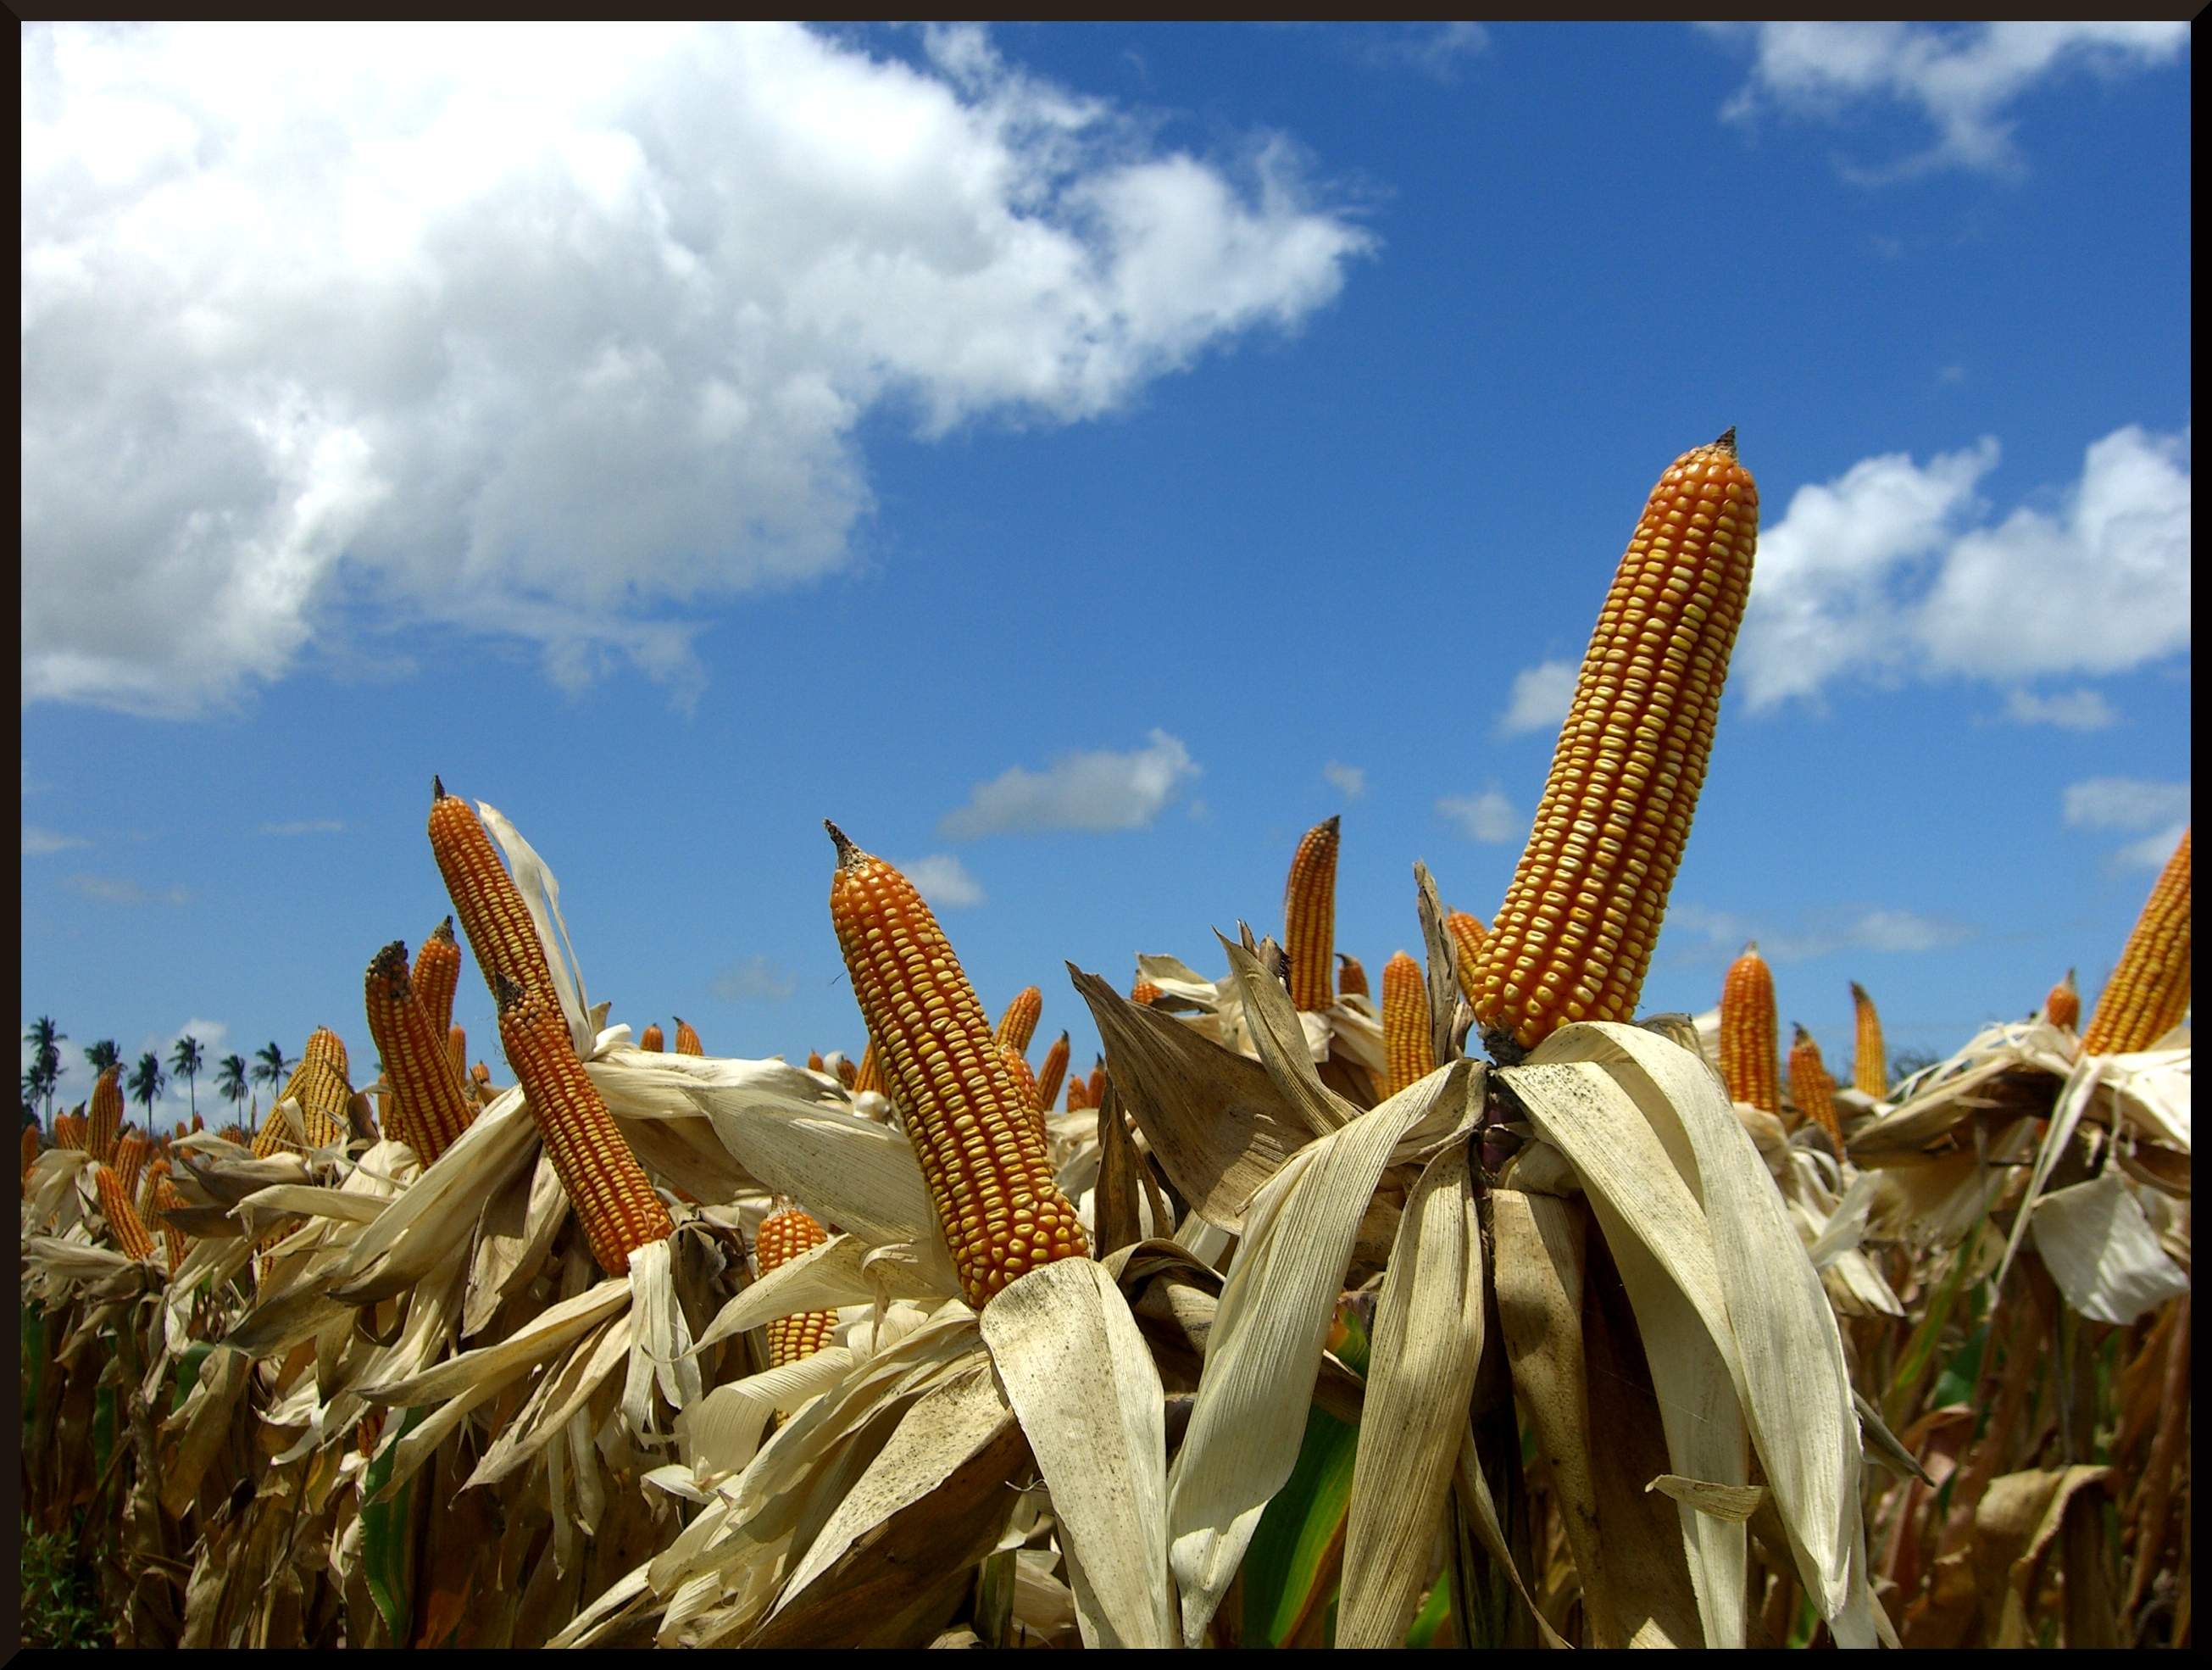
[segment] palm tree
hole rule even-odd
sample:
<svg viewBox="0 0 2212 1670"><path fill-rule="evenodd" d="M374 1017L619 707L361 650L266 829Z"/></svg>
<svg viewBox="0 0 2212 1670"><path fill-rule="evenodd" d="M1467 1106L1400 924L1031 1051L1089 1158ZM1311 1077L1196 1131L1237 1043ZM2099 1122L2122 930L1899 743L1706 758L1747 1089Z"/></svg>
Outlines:
<svg viewBox="0 0 2212 1670"><path fill-rule="evenodd" d="M289 1065L279 1044L273 1040L256 1052L251 1076L253 1082L270 1084L274 1095L276 1088L283 1084Z"/></svg>
<svg viewBox="0 0 2212 1670"><path fill-rule="evenodd" d="M48 1123L51 1119L52 1099L61 1070L58 1044L66 1039L52 1017L39 1016L25 1036L25 1041L33 1048L33 1070L37 1076L37 1083L26 1085L33 1103L43 1097Z"/></svg>
<svg viewBox="0 0 2212 1670"><path fill-rule="evenodd" d="M119 1061L119 1051L113 1039L100 1039L87 1047L84 1053L95 1076Z"/></svg>
<svg viewBox="0 0 2212 1670"><path fill-rule="evenodd" d="M244 1100L248 1094L247 1063L242 1056L233 1053L224 1057L218 1066L215 1086L218 1093L233 1104L234 1115L237 1103Z"/></svg>
<svg viewBox="0 0 2212 1670"><path fill-rule="evenodd" d="M146 1110L149 1129L151 1106L162 1092L165 1082L161 1064L157 1055L150 1051L142 1055L136 1067L128 1076L128 1088L131 1097Z"/></svg>
<svg viewBox="0 0 2212 1670"><path fill-rule="evenodd" d="M196 1075L205 1065L203 1047L196 1039L189 1035L182 1035L176 1042L169 1060L170 1071L187 1076L191 1111L196 1116Z"/></svg>

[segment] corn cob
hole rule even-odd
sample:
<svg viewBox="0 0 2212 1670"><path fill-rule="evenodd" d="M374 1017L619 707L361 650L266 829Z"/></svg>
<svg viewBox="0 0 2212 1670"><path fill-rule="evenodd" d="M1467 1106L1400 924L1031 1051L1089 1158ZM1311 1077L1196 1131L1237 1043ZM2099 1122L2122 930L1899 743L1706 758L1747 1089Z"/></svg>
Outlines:
<svg viewBox="0 0 2212 1670"><path fill-rule="evenodd" d="M2129 1053L2147 1049L2178 1025L2189 1011L2191 893L2190 830L2186 828L2146 903L2114 972L2106 983L2082 1038L2082 1051L2093 1054Z"/></svg>
<svg viewBox="0 0 2212 1670"><path fill-rule="evenodd" d="M102 1070L92 1092L84 1146L94 1159L104 1164L111 1162L122 1121L123 1099L120 1063L114 1063Z"/></svg>
<svg viewBox="0 0 2212 1670"><path fill-rule="evenodd" d="M450 1026L462 957L454 936L453 920L450 914L444 917L418 948L410 977L410 986L432 1021L433 1035L442 1037Z"/></svg>
<svg viewBox="0 0 2212 1670"><path fill-rule="evenodd" d="M1358 960L1346 954L1338 953L1336 957L1340 965L1338 989L1341 995L1370 996L1369 983L1363 966Z"/></svg>
<svg viewBox="0 0 2212 1670"><path fill-rule="evenodd" d="M329 1028L319 1027L309 1036L300 1061L272 1104L272 1111L251 1143L256 1158L268 1158L280 1149L298 1153L305 1151L293 1136L281 1110L286 1099L297 1099L309 1148L343 1143L348 1133L347 1106L353 1092L346 1076L347 1057L343 1042Z"/></svg>
<svg viewBox="0 0 2212 1670"><path fill-rule="evenodd" d="M55 1147L79 1151L86 1149L86 1120L73 1113L66 1112L55 1117Z"/></svg>
<svg viewBox="0 0 2212 1670"><path fill-rule="evenodd" d="M995 1047L985 1014L927 905L898 869L855 847L833 824L827 826L839 854L830 898L832 917L854 992L905 1119L968 1302L979 1310L1003 1287L1039 1264L1089 1252L1075 1209L1056 1186L1046 1149Z"/></svg>
<svg viewBox="0 0 2212 1670"><path fill-rule="evenodd" d="M866 1040L852 1088L857 1093L866 1092L883 1093L885 1088L882 1065L874 1037L871 1034Z"/></svg>
<svg viewBox="0 0 2212 1670"><path fill-rule="evenodd" d="M1626 552L1589 647L1528 842L1478 960L1472 1006L1492 1048L1525 1051L1569 1021L1632 1021L1705 771L1729 659L1749 588L1757 527L1757 488L1736 456L1733 429L1712 444L1685 454L1660 478Z"/></svg>
<svg viewBox="0 0 2212 1670"><path fill-rule="evenodd" d="M252 1140L251 1135L243 1125L234 1123L224 1127L218 1134L221 1139L242 1147L249 1145Z"/></svg>
<svg viewBox="0 0 2212 1670"><path fill-rule="evenodd" d="M154 1198L155 1211L161 1220L161 1226L168 1258L168 1268L173 1276L181 1266L192 1238L167 1221L166 1214L173 1210L183 1210L187 1204L181 1192L166 1173L156 1185Z"/></svg>
<svg viewBox="0 0 2212 1670"><path fill-rule="evenodd" d="M1425 980L1420 965L1402 949L1389 959L1383 970L1382 1005L1386 1066L1383 1094L1392 1096L1427 1075L1434 1067L1432 1039Z"/></svg>
<svg viewBox="0 0 2212 1670"><path fill-rule="evenodd" d="M841 1054L837 1058L836 1076L842 1086L848 1091L855 1091L859 1088L860 1070L859 1064L848 1057Z"/></svg>
<svg viewBox="0 0 2212 1670"><path fill-rule="evenodd" d="M413 985L403 941L383 947L368 966L364 984L366 1014L371 1033L385 1062L391 1087L394 1131L428 1167L465 1131L475 1116L428 1006Z"/></svg>
<svg viewBox="0 0 2212 1670"><path fill-rule="evenodd" d="M1064 1030L1048 1049L1036 1080L1036 1106L1048 1112L1060 1093L1063 1077L1069 1062L1070 1045L1068 1033Z"/></svg>
<svg viewBox="0 0 2212 1670"><path fill-rule="evenodd" d="M633 1250L672 1234L673 1223L576 1054L565 1018L549 994L534 993L502 974L497 991L501 1038L560 1181L581 1224L594 1259L607 1275L624 1275Z"/></svg>
<svg viewBox="0 0 2212 1670"><path fill-rule="evenodd" d="M1856 981L1850 982L1856 1024L1853 1085L1856 1089L1878 1100L1886 1095L1887 1088L1887 1062L1881 1021L1872 998Z"/></svg>
<svg viewBox="0 0 2212 1670"><path fill-rule="evenodd" d="M40 1131L35 1125L27 1125L22 1128L21 1155L22 1192L27 1198L31 1192L31 1174L40 1151Z"/></svg>
<svg viewBox="0 0 2212 1670"><path fill-rule="evenodd" d="M658 1022L647 1024L639 1038L638 1047L641 1050L654 1052L664 1052L665 1043L663 1032Z"/></svg>
<svg viewBox="0 0 2212 1670"><path fill-rule="evenodd" d="M818 1051L810 1051L807 1064L809 1071L819 1073L826 1072L826 1064L823 1057Z"/></svg>
<svg viewBox="0 0 2212 1670"><path fill-rule="evenodd" d="M1805 1028L1793 1021L1794 1037L1789 1059L1789 1074L1791 1096L1802 1118L1812 1118L1826 1130L1841 1154L1844 1142L1833 1100L1834 1079L1826 1072L1817 1043Z"/></svg>
<svg viewBox="0 0 2212 1670"><path fill-rule="evenodd" d="M1085 1089L1086 1105L1093 1108L1103 1107L1103 1096L1108 1080L1108 1076L1102 1056L1095 1058L1094 1066L1088 1076Z"/></svg>
<svg viewBox="0 0 2212 1670"><path fill-rule="evenodd" d="M204 1132L205 1129L204 1123L201 1117L194 1113L191 1122L191 1129L193 1134L199 1134Z"/></svg>
<svg viewBox="0 0 2212 1670"><path fill-rule="evenodd" d="M143 1219L147 1219L159 1194L160 1185L169 1173L169 1161L166 1156L157 1155L143 1170L136 1187L132 1191L135 1204Z"/></svg>
<svg viewBox="0 0 2212 1670"><path fill-rule="evenodd" d="M128 1131L118 1139L113 1167L126 1193L133 1199L137 1198L141 1175L152 1145L146 1137L134 1131Z"/></svg>
<svg viewBox="0 0 2212 1670"><path fill-rule="evenodd" d="M542 993L557 1012L559 1005L545 954L518 887L501 862L478 816L465 801L444 790L441 781L434 776L434 798L428 826L432 850L476 962L496 1002L499 978L503 974L532 992Z"/></svg>
<svg viewBox="0 0 2212 1670"><path fill-rule="evenodd" d="M1085 1110L1091 1106L1087 1096L1087 1082L1084 1076L1072 1074L1066 1082L1064 1112L1073 1112Z"/></svg>
<svg viewBox="0 0 2212 1670"><path fill-rule="evenodd" d="M153 1243L119 1177L109 1165L96 1162L93 1168L102 1216L106 1219L116 1248L130 1259L140 1262L152 1262Z"/></svg>
<svg viewBox="0 0 2212 1670"><path fill-rule="evenodd" d="M994 1041L1003 1046L1011 1045L1018 1053L1025 1055L1042 1012L1042 994L1038 987L1033 985L1024 988L1012 1001L1002 1015L994 1033Z"/></svg>
<svg viewBox="0 0 2212 1670"><path fill-rule="evenodd" d="M447 1061L457 1080L465 1082L468 1078L465 1030L459 1025L448 1026L445 1037L445 1045Z"/></svg>
<svg viewBox="0 0 2212 1670"><path fill-rule="evenodd" d="M1000 1045L998 1051L1039 1139L1049 1144L1043 1109L1040 1106L1038 1082L1022 1055L1009 1045Z"/></svg>
<svg viewBox="0 0 2212 1670"><path fill-rule="evenodd" d="M1130 1002L1147 1006L1156 1002L1162 995L1161 988L1152 981L1139 980L1133 985L1129 997Z"/></svg>
<svg viewBox="0 0 2212 1670"><path fill-rule="evenodd" d="M471 1070L471 1081L479 1106L487 1104L494 1098L489 1068L483 1061L478 1060Z"/></svg>
<svg viewBox="0 0 2212 1670"><path fill-rule="evenodd" d="M1778 1115L1780 1112L1778 1060L1778 1022L1771 970L1752 942L1725 973L1720 1008L1719 1051L1722 1076L1732 1099Z"/></svg>
<svg viewBox="0 0 2212 1670"><path fill-rule="evenodd" d="M675 1016L676 1030L672 1051L695 1057L703 1057L704 1051L699 1035L681 1016Z"/></svg>
<svg viewBox="0 0 2212 1670"><path fill-rule="evenodd" d="M1462 993L1468 997L1471 1007L1479 955L1488 930L1477 917L1465 911L1452 911L1447 913L1446 926L1454 946L1455 973Z"/></svg>
<svg viewBox="0 0 2212 1670"><path fill-rule="evenodd" d="M763 1277L785 1264L828 1240L827 1230L811 1215L794 1206L784 1204L761 1222L754 1246L759 1273ZM770 1322L767 1327L771 1369L804 1359L824 1346L837 1320L835 1310L820 1310L791 1314Z"/></svg>
<svg viewBox="0 0 2212 1670"><path fill-rule="evenodd" d="M2073 1031L2078 1025L2080 1009L2079 995L2073 969L2069 968L2063 981L2053 986L2046 997L2044 1007L2045 1016L2053 1026Z"/></svg>
<svg viewBox="0 0 2212 1670"><path fill-rule="evenodd" d="M1321 1011L1333 1002L1334 894L1339 844L1340 818L1334 816L1306 832L1296 850L1286 884L1285 911L1285 948L1289 962L1290 992L1294 1006L1301 1011Z"/></svg>

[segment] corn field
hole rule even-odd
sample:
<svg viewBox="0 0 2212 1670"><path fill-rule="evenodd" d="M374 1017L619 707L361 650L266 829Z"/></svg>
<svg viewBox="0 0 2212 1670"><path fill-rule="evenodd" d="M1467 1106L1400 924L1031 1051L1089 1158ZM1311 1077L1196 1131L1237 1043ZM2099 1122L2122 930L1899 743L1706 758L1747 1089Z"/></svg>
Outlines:
<svg viewBox="0 0 2212 1670"><path fill-rule="evenodd" d="M1357 830L1331 818L1297 845L1279 915L1102 972L1045 970L994 1017L912 883L831 824L829 917L858 1003L849 1049L741 1057L591 1001L550 863L495 807L434 786L421 893L388 903L398 927L452 913L419 943L329 948L363 975L362 1016L316 1031L258 1130L157 1135L125 1127L114 1070L22 1161L22 1479L27 1528L79 1536L117 1644L140 1647L1632 1645L2184 1646L2191 1640L2189 855L2185 834L2127 946L2086 1025L2069 979L1933 1066L1891 1082L1874 996L1854 984L1855 1061L1781 1039L1773 972L1749 947L1702 1015L1639 1014L1638 1002L1695 811L1757 543L1758 492L1729 434L1675 460L1651 492L1597 624L1526 850L1493 917L1449 907L1425 864L1410 863L1405 949L1337 945L1333 890ZM495 1045L452 1027L465 961L499 1006ZM1095 1072L1070 1064L1065 1022L1085 1017L1105 1045Z"/></svg>

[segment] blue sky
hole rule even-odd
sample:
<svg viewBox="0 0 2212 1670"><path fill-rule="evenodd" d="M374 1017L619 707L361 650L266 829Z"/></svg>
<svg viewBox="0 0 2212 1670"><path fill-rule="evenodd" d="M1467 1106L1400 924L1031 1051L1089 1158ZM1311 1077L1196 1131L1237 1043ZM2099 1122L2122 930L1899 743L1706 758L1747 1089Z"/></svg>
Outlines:
<svg viewBox="0 0 2212 1670"><path fill-rule="evenodd" d="M635 1025L684 1014L717 1054L857 1051L862 1035L829 923L826 818L919 876L990 1010L1032 982L1086 1064L1097 1046L1062 960L1127 984L1139 950L1221 969L1210 929L1278 930L1284 872L1304 829L1343 814L1337 941L1370 968L1419 941L1410 864L1425 859L1451 905L1490 917L1512 872L1595 611L1649 488L1674 456L1734 424L1764 500L1758 570L1710 771L1644 1006L1702 1010L1745 937L1762 941L1784 1009L1849 1062L1851 978L1875 994L1894 1050L1947 1051L2077 966L2092 1002L2189 810L2188 47L2185 25L1165 27L465 31L209 28L24 30L22 1008L69 1033L63 1098L88 1094L82 1045L112 1036L131 1059L189 1029L216 1057L336 1027L368 1075L360 972L382 942L418 940L447 909L422 832L431 775L508 814L553 868L591 995ZM490 1056L490 1003L470 972L456 1013Z"/></svg>

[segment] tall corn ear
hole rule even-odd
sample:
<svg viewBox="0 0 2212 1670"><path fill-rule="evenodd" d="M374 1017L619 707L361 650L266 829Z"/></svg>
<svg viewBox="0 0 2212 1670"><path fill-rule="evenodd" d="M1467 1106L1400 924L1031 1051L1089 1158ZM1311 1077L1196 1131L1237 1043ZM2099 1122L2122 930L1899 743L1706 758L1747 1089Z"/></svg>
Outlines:
<svg viewBox="0 0 2212 1670"><path fill-rule="evenodd" d="M1585 656L1528 842L1478 960L1471 1003L1492 1050L1516 1058L1570 1021L1632 1021L1708 762L1727 667L1750 587L1759 503L1753 478L1737 459L1733 429L1715 442L1682 454L1656 485L1614 578Z"/></svg>
<svg viewBox="0 0 2212 1670"><path fill-rule="evenodd" d="M85 1132L85 1149L104 1165L111 1161L121 1127L124 1100L119 1062L103 1069L93 1089Z"/></svg>
<svg viewBox="0 0 2212 1670"><path fill-rule="evenodd" d="M641 1050L652 1052L665 1052L665 1043L663 1031L657 1022L648 1023L639 1036L638 1047Z"/></svg>
<svg viewBox="0 0 2212 1670"><path fill-rule="evenodd" d="M1042 1067L1036 1076L1036 1104L1042 1110L1049 1111L1059 1094L1070 1057L1070 1036L1064 1029L1048 1051Z"/></svg>
<svg viewBox="0 0 2212 1670"><path fill-rule="evenodd" d="M1093 1108L1103 1107L1108 1076L1102 1056L1095 1058L1094 1066L1087 1077L1085 1090L1087 1106Z"/></svg>
<svg viewBox="0 0 2212 1670"><path fill-rule="evenodd" d="M154 1255L152 1240L118 1175L109 1165L96 1162L93 1168L100 1209L117 1250L131 1260L151 1263Z"/></svg>
<svg viewBox="0 0 2212 1670"><path fill-rule="evenodd" d="M756 1236L755 1249L759 1275L763 1277L797 1257L827 1241L825 1228L808 1212L786 1203L763 1220ZM819 1310L784 1316L766 1325L771 1369L807 1358L827 1343L837 1320L835 1310Z"/></svg>
<svg viewBox="0 0 2212 1670"><path fill-rule="evenodd" d="M595 1261L611 1277L626 1274L631 1252L673 1234L672 1221L575 1052L565 1018L549 994L534 992L501 974L496 989L501 1037L549 1156L581 1227Z"/></svg>
<svg viewBox="0 0 2212 1670"><path fill-rule="evenodd" d="M874 1037L871 1034L866 1039L862 1055L852 1088L856 1094L869 1092L882 1094L885 1091L883 1066Z"/></svg>
<svg viewBox="0 0 2212 1670"><path fill-rule="evenodd" d="M1043 997L1040 988L1034 985L1024 987L1010 1003L994 1031L994 1041L1002 1045L1011 1045L1016 1051L1025 1056L1041 1015Z"/></svg>
<svg viewBox="0 0 2212 1670"><path fill-rule="evenodd" d="M1826 1070L1817 1043L1802 1026L1793 1022L1793 1045L1790 1052L1789 1072L1791 1096L1802 1117L1814 1119L1827 1132L1840 1155L1843 1151L1843 1137L1833 1098L1835 1081Z"/></svg>
<svg viewBox="0 0 2212 1670"><path fill-rule="evenodd" d="M152 1145L146 1136L131 1130L118 1138L112 1166L126 1192L135 1200L137 1194L141 1174Z"/></svg>
<svg viewBox="0 0 2212 1670"><path fill-rule="evenodd" d="M1340 995L1347 996L1356 995L1370 996L1368 978L1363 966L1358 960L1346 954L1338 953L1336 956L1339 964L1338 989Z"/></svg>
<svg viewBox="0 0 2212 1670"><path fill-rule="evenodd" d="M1771 970L1752 941L1725 973L1720 1008L1719 1051L1722 1076L1732 1099L1777 1115L1780 1114L1778 1017Z"/></svg>
<svg viewBox="0 0 2212 1670"><path fill-rule="evenodd" d="M1401 950L1390 957L1383 970L1382 1015L1386 1068L1383 1094L1392 1096L1425 1076L1434 1067L1432 1035L1425 978L1421 966L1410 954Z"/></svg>
<svg viewBox="0 0 2212 1670"><path fill-rule="evenodd" d="M2191 832L2185 826L2177 847L2152 890L2082 1036L2082 1051L2093 1054L2129 1053L2147 1049L2178 1025L2189 1011L2191 984Z"/></svg>
<svg viewBox="0 0 2212 1670"><path fill-rule="evenodd" d="M65 1112L56 1117L54 1132L56 1148L83 1152L87 1146L86 1120L72 1112Z"/></svg>
<svg viewBox="0 0 2212 1670"><path fill-rule="evenodd" d="M460 1078L453 1072L446 1035L413 985L404 942L394 942L381 949L369 965L364 980L365 1010L372 1036L385 1062L390 1087L393 1131L428 1167L465 1131L475 1113Z"/></svg>
<svg viewBox="0 0 2212 1670"><path fill-rule="evenodd" d="M1285 949L1288 960L1290 990L1294 1007L1302 1011L1324 1011L1333 1001L1334 903L1340 819L1334 815L1304 835L1294 855L1286 884L1285 910Z"/></svg>
<svg viewBox="0 0 2212 1670"><path fill-rule="evenodd" d="M143 1168L135 1186L131 1191L135 1204L143 1220L148 1220L159 1195L161 1183L169 1174L170 1162L165 1155L157 1155Z"/></svg>
<svg viewBox="0 0 2212 1670"><path fill-rule="evenodd" d="M441 1037L451 1024L462 955L454 932L453 919L450 914L442 918L418 948L410 975L411 988L430 1018L434 1033Z"/></svg>
<svg viewBox="0 0 2212 1670"><path fill-rule="evenodd" d="M1035 1266L1062 1258L1088 1256L1088 1246L1074 1207L1056 1186L1048 1152L994 1045L991 1027L950 945L921 895L896 868L860 850L833 825L826 825L838 852L830 898L832 918L855 996L915 1149L968 1303L979 1310L1006 1285Z"/></svg>
<svg viewBox="0 0 2212 1670"><path fill-rule="evenodd" d="M1485 924L1471 913L1455 910L1448 912L1445 922L1454 947L1455 972L1462 992L1468 997L1471 1008L1480 948L1488 933Z"/></svg>
<svg viewBox="0 0 2212 1670"><path fill-rule="evenodd" d="M183 1210L187 1204L181 1192L168 1176L163 1175L156 1186L154 1200L155 1210L160 1220L171 1273L176 1272L181 1266L192 1239L191 1235L167 1221L167 1214L173 1210Z"/></svg>
<svg viewBox="0 0 2212 1670"><path fill-rule="evenodd" d="M353 1092L347 1076L348 1058L342 1039L327 1027L319 1027L309 1036L297 1065L272 1103L271 1112L252 1142L256 1158L267 1158L279 1151L304 1152L283 1114L283 1106L287 1098L298 1100L309 1149L342 1143L349 1131L347 1111Z"/></svg>
<svg viewBox="0 0 2212 1670"><path fill-rule="evenodd" d="M499 979L503 975L530 991L540 992L558 1009L558 999L544 953L520 890L501 862L477 813L465 800L443 789L441 780L434 776L434 797L427 826L432 850L475 960L496 1002Z"/></svg>
<svg viewBox="0 0 2212 1670"><path fill-rule="evenodd" d="M2053 1026L2068 1030L2075 1030L2079 1024L2080 1002L2075 969L2069 968L2063 980L2052 987L2046 996L2044 1005L2044 1017Z"/></svg>
<svg viewBox="0 0 2212 1670"><path fill-rule="evenodd" d="M674 1016L676 1028L672 1052L702 1057L704 1053L701 1039L696 1031L680 1016Z"/></svg>
<svg viewBox="0 0 2212 1670"><path fill-rule="evenodd" d="M1850 983L1855 1016L1854 1088L1879 1100L1886 1095L1888 1088L1884 1039L1880 1018L1870 996L1855 981Z"/></svg>

